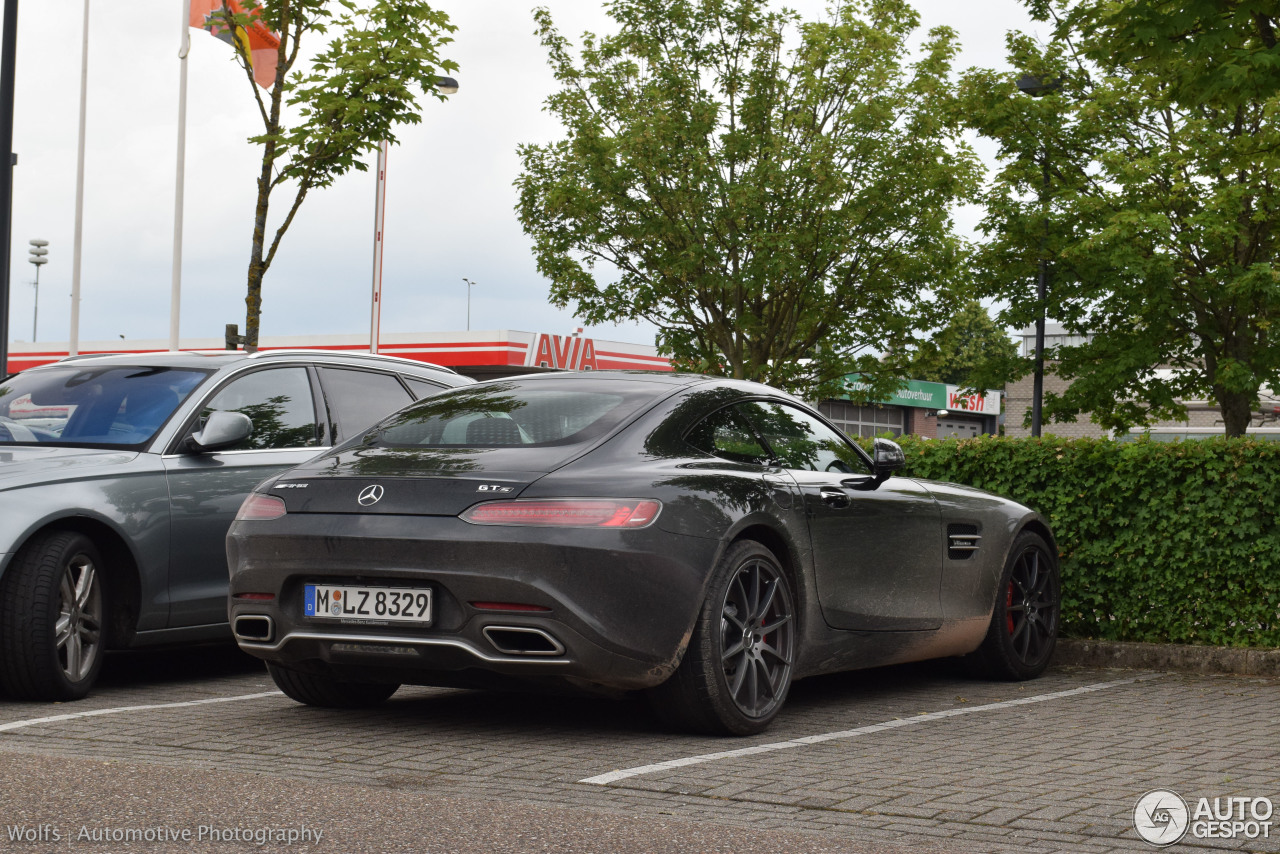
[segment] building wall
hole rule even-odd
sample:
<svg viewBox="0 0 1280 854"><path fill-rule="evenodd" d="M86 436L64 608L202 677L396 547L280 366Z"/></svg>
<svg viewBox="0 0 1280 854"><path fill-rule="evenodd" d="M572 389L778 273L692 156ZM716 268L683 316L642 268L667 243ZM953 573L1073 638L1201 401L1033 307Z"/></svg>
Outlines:
<svg viewBox="0 0 1280 854"><path fill-rule="evenodd" d="M1033 376L1029 375L1006 386L1005 435L1012 437L1025 437L1031 435L1029 426L1023 427L1024 417L1028 420L1033 398ZM1090 420L1089 413L1082 413L1075 422L1061 423L1045 421L1042 426L1042 434L1068 438L1098 438L1109 437L1111 433ZM1220 409L1206 402L1189 402L1188 407L1188 418L1184 421L1158 421L1154 427L1175 427L1186 426L1218 430L1224 429ZM1055 375L1047 374L1044 379L1044 392L1062 393L1070 385L1067 381Z"/></svg>
<svg viewBox="0 0 1280 854"><path fill-rule="evenodd" d="M1030 426L1023 427L1025 418L1029 426L1033 397L1034 378L1031 374L1005 386L1005 435L1012 437L1026 437L1031 435ZM1110 435L1107 431L1091 421L1087 413L1079 416L1075 422L1061 423L1045 421L1042 425L1042 434L1070 438L1102 438ZM1060 393L1064 392L1070 383L1056 375L1046 374L1044 381L1044 392Z"/></svg>

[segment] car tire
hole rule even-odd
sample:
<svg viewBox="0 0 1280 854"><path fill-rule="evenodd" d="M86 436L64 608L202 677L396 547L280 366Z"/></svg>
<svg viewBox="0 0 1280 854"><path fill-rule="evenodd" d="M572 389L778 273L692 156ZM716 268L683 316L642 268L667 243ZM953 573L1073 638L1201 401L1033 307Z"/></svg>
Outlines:
<svg viewBox="0 0 1280 854"><path fill-rule="evenodd" d="M992 679L1015 681L1039 677L1047 667L1055 647L1060 621L1060 582L1057 558L1043 537L1031 532L1024 532L1016 538L1002 573L989 629L981 646L965 660L975 674Z"/></svg>
<svg viewBox="0 0 1280 854"><path fill-rule="evenodd" d="M375 706L384 702L400 688L399 683L367 683L342 681L327 675L307 673L291 669L272 662L267 662L267 669L277 686L291 699L307 705L330 708L362 708Z"/></svg>
<svg viewBox="0 0 1280 854"><path fill-rule="evenodd" d="M650 705L661 720L678 729L722 735L751 735L765 730L781 710L790 687L798 637L791 581L772 552L757 542L746 540L732 544L717 564L685 654L675 673L665 682L647 692Z"/></svg>
<svg viewBox="0 0 1280 854"><path fill-rule="evenodd" d="M20 549L0 579L0 683L9 697L22 700L63 701L84 698L100 673L106 644L106 616L109 612L109 592L99 551L88 537L72 531L53 530L35 536Z"/></svg>

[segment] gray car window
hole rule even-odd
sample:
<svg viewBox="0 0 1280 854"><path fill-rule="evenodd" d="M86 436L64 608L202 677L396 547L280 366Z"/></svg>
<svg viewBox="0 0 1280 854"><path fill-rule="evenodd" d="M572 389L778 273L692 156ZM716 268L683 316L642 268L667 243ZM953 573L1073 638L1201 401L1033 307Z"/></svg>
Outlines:
<svg viewBox="0 0 1280 854"><path fill-rule="evenodd" d="M203 411L204 418L213 411L231 411L243 413L253 421L254 428L250 438L228 450L278 449L313 446L318 444L318 433L310 382L306 369L302 367L286 367L257 371L234 380L215 395Z"/></svg>
<svg viewBox="0 0 1280 854"><path fill-rule="evenodd" d="M417 399L427 397L438 393L447 386L407 376L402 375L402 377L408 384Z"/></svg>
<svg viewBox="0 0 1280 854"><path fill-rule="evenodd" d="M753 401L742 406L742 411L769 445L782 466L791 469L865 474L870 472L864 461L840 433L804 411L788 405L761 401Z"/></svg>
<svg viewBox="0 0 1280 854"><path fill-rule="evenodd" d="M22 373L0 384L0 444L48 444L97 447L140 447L150 440L192 390L210 374L206 370L135 366L68 365Z"/></svg>
<svg viewBox="0 0 1280 854"><path fill-rule="evenodd" d="M320 373L331 415L337 420L340 439L346 439L358 434L387 415L411 403L413 399L405 388L394 375L362 370L320 367Z"/></svg>

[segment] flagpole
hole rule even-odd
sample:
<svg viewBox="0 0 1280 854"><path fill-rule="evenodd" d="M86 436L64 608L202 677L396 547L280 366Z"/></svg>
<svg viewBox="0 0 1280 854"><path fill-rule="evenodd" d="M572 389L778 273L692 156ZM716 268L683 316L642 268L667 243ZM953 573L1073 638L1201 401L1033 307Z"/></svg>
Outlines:
<svg viewBox="0 0 1280 854"><path fill-rule="evenodd" d="M370 352L377 354L379 345L383 255L385 212L386 164L388 148L388 142L384 140L378 146L376 191L375 195L375 226L372 283L371 318Z"/></svg>
<svg viewBox="0 0 1280 854"><path fill-rule="evenodd" d="M180 52L180 87L178 117L177 158L175 189L174 237L169 338L169 351L179 351L179 328L181 293L182 250L184 199L185 149L188 69L187 58L190 48L189 32L190 28L191 0L186 0L183 4L182 34Z"/></svg>
<svg viewBox="0 0 1280 854"><path fill-rule="evenodd" d="M89 40L89 0L85 0L83 19L78 141L74 225L71 306L68 355L78 355L80 305L81 295L81 265L83 230L84 173L86 138L87 72Z"/></svg>

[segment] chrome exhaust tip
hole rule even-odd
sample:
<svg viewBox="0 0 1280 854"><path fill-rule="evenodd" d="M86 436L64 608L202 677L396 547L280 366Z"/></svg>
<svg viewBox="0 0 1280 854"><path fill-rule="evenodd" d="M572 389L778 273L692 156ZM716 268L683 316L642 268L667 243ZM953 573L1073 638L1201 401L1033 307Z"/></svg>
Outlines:
<svg viewBox="0 0 1280 854"><path fill-rule="evenodd" d="M495 649L506 655L517 656L558 656L564 654L565 649L559 641L541 629L526 627L498 626L487 626L482 631L485 637Z"/></svg>

